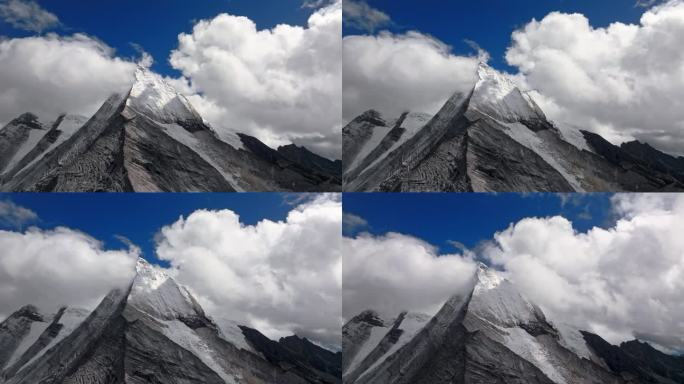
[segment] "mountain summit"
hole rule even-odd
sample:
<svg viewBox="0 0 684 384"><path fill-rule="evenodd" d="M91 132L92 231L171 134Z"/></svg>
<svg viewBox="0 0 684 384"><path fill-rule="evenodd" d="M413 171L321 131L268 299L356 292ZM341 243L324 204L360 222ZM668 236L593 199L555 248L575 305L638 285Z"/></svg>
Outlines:
<svg viewBox="0 0 684 384"><path fill-rule="evenodd" d="M469 384L473 383L530 384L578 384L681 383L684 376L684 360L661 353L643 343L626 343L619 347L610 345L598 336L546 318L542 310L519 292L515 286L498 272L481 264L467 292L452 295L434 317L400 314L395 320L383 320L374 311L366 311L350 320L343 328L343 382L350 384ZM648 353L649 360L638 358Z"/></svg>
<svg viewBox="0 0 684 384"><path fill-rule="evenodd" d="M61 116L52 124L43 124L32 114L26 114L12 121L0 131L0 190L11 191L233 191L335 191L341 188L340 175L335 173L337 163L313 154L321 166L311 167L310 163L297 162L297 157L284 155L248 135L231 133L219 134L207 125L185 96L180 94L160 76L140 67L135 74L135 81L128 93L111 95L90 119L73 116Z"/></svg>
<svg viewBox="0 0 684 384"><path fill-rule="evenodd" d="M0 382L9 384L114 383L238 383L303 384L307 383L332 384L341 382L339 375L341 354L328 351L307 341L293 336L276 342L268 339L256 330L222 319L214 319L207 315L189 291L160 269L140 259L137 265L135 278L128 287L112 290L93 312L62 307L56 315L43 314L38 308L30 306L23 307L0 324Z"/></svg>
<svg viewBox="0 0 684 384"><path fill-rule="evenodd" d="M596 134L551 122L530 94L521 90L510 76L499 72L483 63L478 67L475 86L467 93L458 92L451 96L435 116L426 116L407 111L398 118L389 118L374 110L366 111L343 128L343 182L345 191L459 191L506 192L639 191L665 191L684 190L684 158L677 158L651 148L647 151L631 146L615 146ZM413 115L421 119L409 119Z"/></svg>

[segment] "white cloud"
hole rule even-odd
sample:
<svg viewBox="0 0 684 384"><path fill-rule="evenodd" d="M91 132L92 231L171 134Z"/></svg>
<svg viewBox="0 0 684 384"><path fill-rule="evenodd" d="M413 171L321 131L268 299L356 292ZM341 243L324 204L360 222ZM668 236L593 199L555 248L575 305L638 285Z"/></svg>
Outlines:
<svg viewBox="0 0 684 384"><path fill-rule="evenodd" d="M0 231L0 310L0 319L7 316L21 307L28 304L35 305L45 311L53 311L63 304L84 308L93 309L112 288L125 286L133 278L135 261L138 255L134 250L105 250L100 242L83 233L65 228L46 230L32 228L24 232Z"/></svg>
<svg viewBox="0 0 684 384"><path fill-rule="evenodd" d="M7 225L13 227L20 227L27 223L37 220L38 218L37 214L33 211L27 208L17 205L11 201L7 200L3 201L0 201L0 225Z"/></svg>
<svg viewBox="0 0 684 384"><path fill-rule="evenodd" d="M5 21L14 27L20 29L35 32L39 32L59 26L60 24L58 17L52 13L42 8L39 4L34 1L28 0L0 0L0 17Z"/></svg>
<svg viewBox="0 0 684 384"><path fill-rule="evenodd" d="M389 233L383 236L361 235L354 238L343 238L343 273L344 279L343 302L343 315L348 319L367 309L373 309L387 316L396 316L399 312L404 310L434 314L451 295L463 291L471 280L476 267L475 263L468 255L450 254L439 254L433 246L414 237L395 233Z"/></svg>
<svg viewBox="0 0 684 384"><path fill-rule="evenodd" d="M158 240L157 254L160 259L169 261L179 282L189 287L208 312L253 326L273 338L295 333L331 347L339 346L341 321L341 260L340 249L342 217L341 203L336 195L321 195L317 199L303 204L290 211L285 221L262 220L255 225L242 224L237 214L230 210L212 211L201 210L162 229Z"/></svg>
<svg viewBox="0 0 684 384"><path fill-rule="evenodd" d="M183 77L174 82L191 95L190 99L200 112L215 128L243 132L255 136L272 147L293 142L330 157L340 158L341 148L341 37L342 9L341 0L314 11L305 27L282 24L270 29L258 29L253 21L245 17L223 14L196 24L191 34L179 34L179 45L170 58L171 65L182 72Z"/></svg>
<svg viewBox="0 0 684 384"><path fill-rule="evenodd" d="M361 229L368 227L368 221L363 218L357 215L349 213L344 213L343 218L343 229L346 231L353 231Z"/></svg>
<svg viewBox="0 0 684 384"><path fill-rule="evenodd" d="M114 57L114 50L105 44L86 35L76 34L70 37L63 37L53 34L45 36L0 40L0 118L0 122L6 123L25 112L32 112L45 121L54 121L60 113L82 114L88 116L92 115L112 92L126 92L132 83L136 64Z"/></svg>
<svg viewBox="0 0 684 384"><path fill-rule="evenodd" d="M382 32L376 36L360 35L347 36L343 40L343 66L344 70L343 115L345 121L349 121L368 109L379 110L390 118L396 117L405 110L430 113L436 113L446 100L456 91L467 92L471 90L475 82L477 66L482 57L457 56L451 52L451 48L433 37L417 32L409 32L405 34L393 34L389 32Z"/></svg>
<svg viewBox="0 0 684 384"><path fill-rule="evenodd" d="M563 217L527 218L496 234L493 241L485 251L486 256L507 271L510 277L524 293L555 318L597 333L614 343L640 337L668 348L680 350L684 348L684 322L684 303L681 299L681 293L684 289L684 230L684 196L674 195L624 194L613 197L614 211L621 217L614 226L606 229L594 228L585 233L577 232L569 221Z"/></svg>
<svg viewBox="0 0 684 384"><path fill-rule="evenodd" d="M506 54L507 63L519 67L521 77L526 85L539 91L540 103L550 118L597 132L613 142L618 143L636 138L673 153L684 154L684 116L684 52L678 46L684 38L684 1L674 0L655 6L644 13L639 24L614 23L604 28L593 27L584 15L552 12L540 21L533 21L513 33L513 41Z"/></svg>
<svg viewBox="0 0 684 384"><path fill-rule="evenodd" d="M344 22L358 29L370 32L372 32L379 28L387 25L391 23L391 18L385 13L368 5L365 1L359 0L344 0Z"/></svg>

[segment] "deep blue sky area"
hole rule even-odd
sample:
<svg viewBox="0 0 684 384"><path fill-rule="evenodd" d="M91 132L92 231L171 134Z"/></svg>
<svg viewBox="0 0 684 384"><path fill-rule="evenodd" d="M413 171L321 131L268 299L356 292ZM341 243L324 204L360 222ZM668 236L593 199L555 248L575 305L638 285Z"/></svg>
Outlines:
<svg viewBox="0 0 684 384"><path fill-rule="evenodd" d="M614 224L614 217L610 202L611 194L575 194L569 195L545 194L520 194L508 193L492 194L470 193L409 193L393 194L371 193L345 193L343 200L343 207L345 214L353 214L361 217L368 222L368 227L358 227L353 230L345 229L345 235L352 236L360 232L367 232L377 235L383 235L388 232L397 232L417 237L439 248L441 252L455 252L449 241L459 241L469 248L475 248L481 241L490 240L495 233L526 217L546 217L560 215L572 220L575 230L584 232L595 226L604 227Z"/></svg>
<svg viewBox="0 0 684 384"><path fill-rule="evenodd" d="M54 32L60 35L71 35L75 33L84 33L96 37L115 49L119 57L138 57L139 53L130 44L138 44L155 58L155 63L152 68L157 72L166 75L178 74L168 63L170 52L177 47L177 36L182 32L190 33L196 20L212 18L221 13L226 13L248 17L256 23L258 29L270 28L282 23L304 26L313 9L302 8L302 0L166 0L162 1L146 0L99 0L95 1L73 0L36 0L43 8L59 17L63 26L43 33ZM18 37L34 35L34 33L17 30L0 20L0 36Z"/></svg>
<svg viewBox="0 0 684 384"><path fill-rule="evenodd" d="M284 220L295 204L303 198L312 196L303 194L257 193L240 194L222 193L162 193L156 194L134 193L125 194L61 193L18 193L14 194L0 194L0 201L10 201L17 205L30 209L39 216L39 220L25 225L49 229L61 226L82 231L103 242L106 249L121 249L126 247L115 235L124 236L142 249L146 259L156 262L154 237L163 226L173 224L181 215L185 217L199 209L219 210L228 208L240 215L242 224L253 225L265 218L275 221ZM4 228L0 229L17 230L16 228Z"/></svg>
<svg viewBox="0 0 684 384"><path fill-rule="evenodd" d="M480 0L476 1L466 0L366 0L370 6L382 11L392 18L393 23L383 29L398 33L414 30L434 36L451 46L456 54L469 54L474 52L463 40L467 39L475 42L492 56L491 65L504 70L513 70L505 62L504 56L506 49L510 44L512 32L526 24L535 17L538 21L551 12L558 11L569 13L583 13L594 27L604 27L614 22L638 23L645 8L635 6L637 0ZM368 33L352 28L345 22L344 27L344 35Z"/></svg>

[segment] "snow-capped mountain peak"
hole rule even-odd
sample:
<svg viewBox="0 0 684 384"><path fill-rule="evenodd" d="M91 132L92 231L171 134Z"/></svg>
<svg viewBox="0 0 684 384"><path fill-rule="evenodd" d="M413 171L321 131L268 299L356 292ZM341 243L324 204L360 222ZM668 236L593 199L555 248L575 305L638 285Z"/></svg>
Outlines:
<svg viewBox="0 0 684 384"><path fill-rule="evenodd" d="M478 80L475 86L476 91L486 88L492 96L496 96L501 99L518 87L511 78L504 74L496 70L484 62L480 62L477 71L477 78Z"/></svg>
<svg viewBox="0 0 684 384"><path fill-rule="evenodd" d="M170 276L159 268L154 266L144 259L139 257L136 264L136 284L142 285L151 289L156 289L170 278Z"/></svg>
<svg viewBox="0 0 684 384"><path fill-rule="evenodd" d="M139 257L136 267L136 275L133 281L129 298L128 303L138 309L155 317L166 319L176 319L181 317L192 316L199 314L203 314L202 310L189 293L186 288L179 285L175 280L159 267L152 265L143 259Z"/></svg>
<svg viewBox="0 0 684 384"><path fill-rule="evenodd" d="M542 110L527 93L521 91L516 83L509 75L496 70L484 63L481 63L478 68L477 75L478 80L474 88L471 105L476 110L502 122L510 123L534 120L545 120L546 118Z"/></svg>
<svg viewBox="0 0 684 384"><path fill-rule="evenodd" d="M477 271L477 275L478 283L476 284L475 291L482 290L488 290L493 289L499 286L505 279L501 274L501 273L493 269L482 263L479 263Z"/></svg>
<svg viewBox="0 0 684 384"><path fill-rule="evenodd" d="M135 73L135 81L130 91L127 102L127 106L140 113L155 117L164 123L171 123L187 121L202 121L202 118L190 103L185 96L180 94L167 82L159 75L139 66Z"/></svg>

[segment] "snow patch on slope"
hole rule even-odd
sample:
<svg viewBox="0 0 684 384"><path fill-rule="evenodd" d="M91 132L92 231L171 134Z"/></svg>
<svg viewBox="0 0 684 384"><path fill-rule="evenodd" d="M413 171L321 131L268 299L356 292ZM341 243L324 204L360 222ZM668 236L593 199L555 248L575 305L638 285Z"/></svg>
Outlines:
<svg viewBox="0 0 684 384"><path fill-rule="evenodd" d="M579 356L596 362L601 361L601 359L594 355L589 348L582 334L575 328L567 324L560 322L554 322L554 327L559 331L559 341L561 345Z"/></svg>
<svg viewBox="0 0 684 384"><path fill-rule="evenodd" d="M78 328L83 321L89 316L89 311L77 308L67 308L58 322L63 326L57 335L40 351L19 369L22 370L30 365L35 361L45 354L49 350L60 342Z"/></svg>
<svg viewBox="0 0 684 384"><path fill-rule="evenodd" d="M558 154L554 151L534 132L522 124L517 123L508 123L504 125L505 129L503 131L511 138L520 144L531 150L537 154L564 177L577 193L583 191L580 179L569 170L564 167L562 160L558 158Z"/></svg>
<svg viewBox="0 0 684 384"><path fill-rule="evenodd" d="M542 371L550 379L556 383L561 384L566 384L567 382L564 376L557 368L561 363L557 361L553 361L552 355L545 346L540 343L537 339L524 330L518 327L505 328L504 345L519 356L530 362Z"/></svg>
<svg viewBox="0 0 684 384"><path fill-rule="evenodd" d="M246 339L241 329L239 328L239 324L233 320L222 317L212 317L212 319L216 324L220 332L219 336L232 344L238 348L246 350L255 354L260 355L260 352L253 348Z"/></svg>
<svg viewBox="0 0 684 384"><path fill-rule="evenodd" d="M399 328L403 331L403 332L395 344L368 369L364 374L370 372L381 364L390 356L395 353L401 348L412 340L425 326L430 321L431 316L419 313L407 313Z"/></svg>
<svg viewBox="0 0 684 384"><path fill-rule="evenodd" d="M12 170L16 165L22 159L32 150L45 135L48 131L44 129L30 129L28 138L22 144L15 154L8 163L4 171L5 172Z"/></svg>
<svg viewBox="0 0 684 384"><path fill-rule="evenodd" d="M60 124L56 129L61 132L57 139L44 151L20 170L20 172L29 168L53 150L71 137L76 132L88 121L88 117L77 115L66 115Z"/></svg>
<svg viewBox="0 0 684 384"><path fill-rule="evenodd" d="M357 168L364 159L376 148L391 129L391 126L372 126L372 135L369 139L364 145L354 159L351 165L348 169L351 171Z"/></svg>
<svg viewBox="0 0 684 384"><path fill-rule="evenodd" d="M406 130L402 135L388 150L383 153L372 163L361 172L361 174L372 168L379 163L390 154L414 136L432 119L433 115L422 113L416 113L410 112L400 126Z"/></svg>
<svg viewBox="0 0 684 384"><path fill-rule="evenodd" d="M555 125L558 129L563 139L577 148L581 150L585 150L590 152L595 153L591 146L587 142L584 136L579 129L566 123L556 123Z"/></svg>
<svg viewBox="0 0 684 384"><path fill-rule="evenodd" d="M50 324L51 318L46 318L43 322L39 321L35 321L31 323L31 327L28 334L22 339L19 345L15 350L10 358L6 363L4 368L12 367L16 362L28 349L39 337L43 332Z"/></svg>
<svg viewBox="0 0 684 384"><path fill-rule="evenodd" d="M237 384L243 382L240 374L228 372L216 361L217 356L214 350L191 329L181 322L177 320L172 320L163 322L162 332L169 339L183 348L191 352L203 362L207 366L216 373L228 384Z"/></svg>
<svg viewBox="0 0 684 384"><path fill-rule="evenodd" d="M178 124L172 123L174 124L162 124L167 134L177 141L183 144L192 150L219 172L224 178L236 191L241 192L245 191L239 185L237 181L239 175L230 173L223 169L206 151L205 144L190 132Z"/></svg>
<svg viewBox="0 0 684 384"><path fill-rule="evenodd" d="M370 334L368 338L359 350L354 358L348 367L346 372L352 373L366 358L380 342L385 336L390 329L387 327L382 327L378 326L372 328Z"/></svg>

